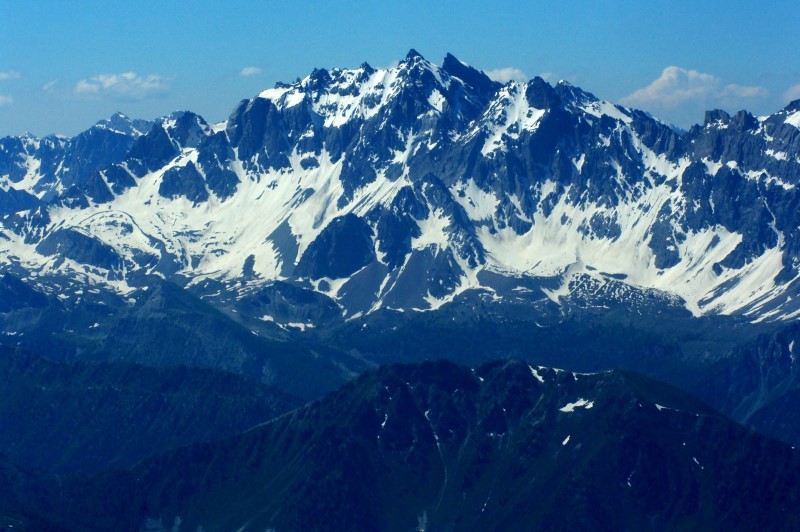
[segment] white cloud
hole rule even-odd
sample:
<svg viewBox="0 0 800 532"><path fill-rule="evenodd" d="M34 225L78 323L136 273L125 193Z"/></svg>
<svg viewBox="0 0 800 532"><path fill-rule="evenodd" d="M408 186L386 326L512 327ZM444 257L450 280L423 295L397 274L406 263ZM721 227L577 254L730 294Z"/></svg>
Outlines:
<svg viewBox="0 0 800 532"><path fill-rule="evenodd" d="M759 86L743 86L735 84L728 84L723 87L720 93L720 98L760 98L768 95L768 91L766 88Z"/></svg>
<svg viewBox="0 0 800 532"><path fill-rule="evenodd" d="M18 79L22 78L20 73L16 71L11 70L9 71L0 71L0 80L5 80Z"/></svg>
<svg viewBox="0 0 800 532"><path fill-rule="evenodd" d="M54 89L58 83L58 80L51 80L43 85L42 88L43 91L48 92Z"/></svg>
<svg viewBox="0 0 800 532"><path fill-rule="evenodd" d="M241 69L239 75L243 77L248 77L260 74L262 72L261 68L253 66L249 66Z"/></svg>
<svg viewBox="0 0 800 532"><path fill-rule="evenodd" d="M701 103L705 105L712 105L730 103L734 103L740 100L765 97L768 93L767 89L759 86L743 86L735 84L725 84L718 78L710 74L674 66L666 67L660 76L648 85L621 99L621 103L631 106L645 106L676 107L691 103Z"/></svg>
<svg viewBox="0 0 800 532"><path fill-rule="evenodd" d="M129 99L140 100L152 95L163 93L167 91L172 79L153 74L141 76L132 71L118 74L100 74L79 81L75 86L74 90L76 94L96 97L108 95Z"/></svg>
<svg viewBox="0 0 800 532"><path fill-rule="evenodd" d="M788 103L795 100L800 99L800 83L789 88L783 95L783 99L785 103Z"/></svg>
<svg viewBox="0 0 800 532"><path fill-rule="evenodd" d="M10 106L13 102L14 101L12 97L4 95L0 95L0 107L6 106Z"/></svg>
<svg viewBox="0 0 800 532"><path fill-rule="evenodd" d="M520 69L513 67L506 67L497 69L485 71L486 75L493 80L498 82L505 83L512 80L517 81L526 81L530 78Z"/></svg>

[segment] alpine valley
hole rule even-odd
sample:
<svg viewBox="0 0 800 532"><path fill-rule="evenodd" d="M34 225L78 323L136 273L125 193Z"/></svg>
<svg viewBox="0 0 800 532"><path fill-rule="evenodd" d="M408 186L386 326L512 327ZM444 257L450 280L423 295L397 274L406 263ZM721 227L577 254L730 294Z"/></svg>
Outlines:
<svg viewBox="0 0 800 532"><path fill-rule="evenodd" d="M392 68L318 69L292 84L280 84L236 105L228 120L214 124L187 110L148 122L116 114L72 138L25 136L0 138L0 388L12 401L0 407L0 479L13 489L0 494L0 520L34 529L428 529L605 529L746 529L800 527L791 510L800 500L799 414L800 264L800 99L769 116L708 110L703 124L683 131L644 112L615 105L566 82L498 82L449 54L436 66L413 50Z"/></svg>

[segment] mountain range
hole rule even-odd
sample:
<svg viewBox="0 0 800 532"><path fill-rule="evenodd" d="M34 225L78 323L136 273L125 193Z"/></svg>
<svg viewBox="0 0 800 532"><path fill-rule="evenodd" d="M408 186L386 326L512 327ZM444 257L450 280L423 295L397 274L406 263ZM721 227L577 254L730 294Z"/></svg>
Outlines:
<svg viewBox="0 0 800 532"><path fill-rule="evenodd" d="M785 529L799 526L791 511L800 496L798 468L800 376L797 359L800 307L800 99L767 117L713 110L686 132L643 112L607 102L564 81L498 82L449 54L436 66L413 50L392 68L319 69L291 84L279 84L237 104L227 120L214 124L188 110L147 121L116 114L72 138L20 136L0 139L0 392L0 481L0 524L32 529L315 529L525 529L535 522L547 529Z"/></svg>
<svg viewBox="0 0 800 532"><path fill-rule="evenodd" d="M383 309L434 310L468 292L495 300L524 300L544 314L557 313L572 301L660 299L697 315L738 315L754 321L791 319L798 315L798 181L800 177L800 102L767 117L709 111L703 123L684 133L643 112L611 104L563 81L553 86L541 79L500 84L450 55L437 67L412 50L395 68L318 69L296 83L278 85L238 104L227 121L212 125L192 112L180 112L148 123L117 114L73 138L8 137L0 141L2 265L43 289L77 301L91 286L137 300L153 275L168 279L224 307L233 306L279 280L326 297L345 319ZM310 316L289 326L314 327L318 320ZM258 319L276 319L266 310Z"/></svg>

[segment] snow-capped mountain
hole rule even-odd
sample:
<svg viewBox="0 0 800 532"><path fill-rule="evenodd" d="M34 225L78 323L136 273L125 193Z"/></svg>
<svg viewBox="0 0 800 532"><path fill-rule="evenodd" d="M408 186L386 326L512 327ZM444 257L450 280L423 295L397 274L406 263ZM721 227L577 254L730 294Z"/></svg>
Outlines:
<svg viewBox="0 0 800 532"><path fill-rule="evenodd" d="M87 297L92 290L108 288L134 300L153 275L179 283L215 301L254 299L277 282L321 293L345 319L380 309L431 310L470 293L495 302L520 301L551 308L600 298L630 301L654 300L685 307L694 314L740 314L753 321L800 316L800 192L800 100L767 117L709 111L703 124L683 133L643 112L614 105L563 81L553 86L541 79L500 84L450 55L437 67L412 50L395 68L318 69L294 84L280 84L238 104L227 121L212 125L196 114L184 111L149 123L117 115L72 138L26 136L0 139L0 262L4 268L65 299ZM268 321L275 317L265 310L258 318Z"/></svg>

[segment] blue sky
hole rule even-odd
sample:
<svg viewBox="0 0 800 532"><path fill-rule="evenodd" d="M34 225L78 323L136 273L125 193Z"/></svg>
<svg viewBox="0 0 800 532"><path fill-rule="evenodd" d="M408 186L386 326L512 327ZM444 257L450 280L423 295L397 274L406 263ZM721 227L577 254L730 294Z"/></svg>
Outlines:
<svg viewBox="0 0 800 532"><path fill-rule="evenodd" d="M41 136L52 132L72 135L118 110L135 117L152 118L188 108L215 122L225 118L237 102L279 82L306 76L315 67L351 67L366 61L379 68L398 60L412 47L437 64L447 52L500 78L542 75L551 82L564 78L602 98L641 108L684 127L702 120L704 109L718 107L731 111L746 108L758 114L772 113L800 95L800 3L778 0L763 5L750 1L689 1L455 2L364 2L146 1L18 2L0 0L0 136L28 131Z"/></svg>

